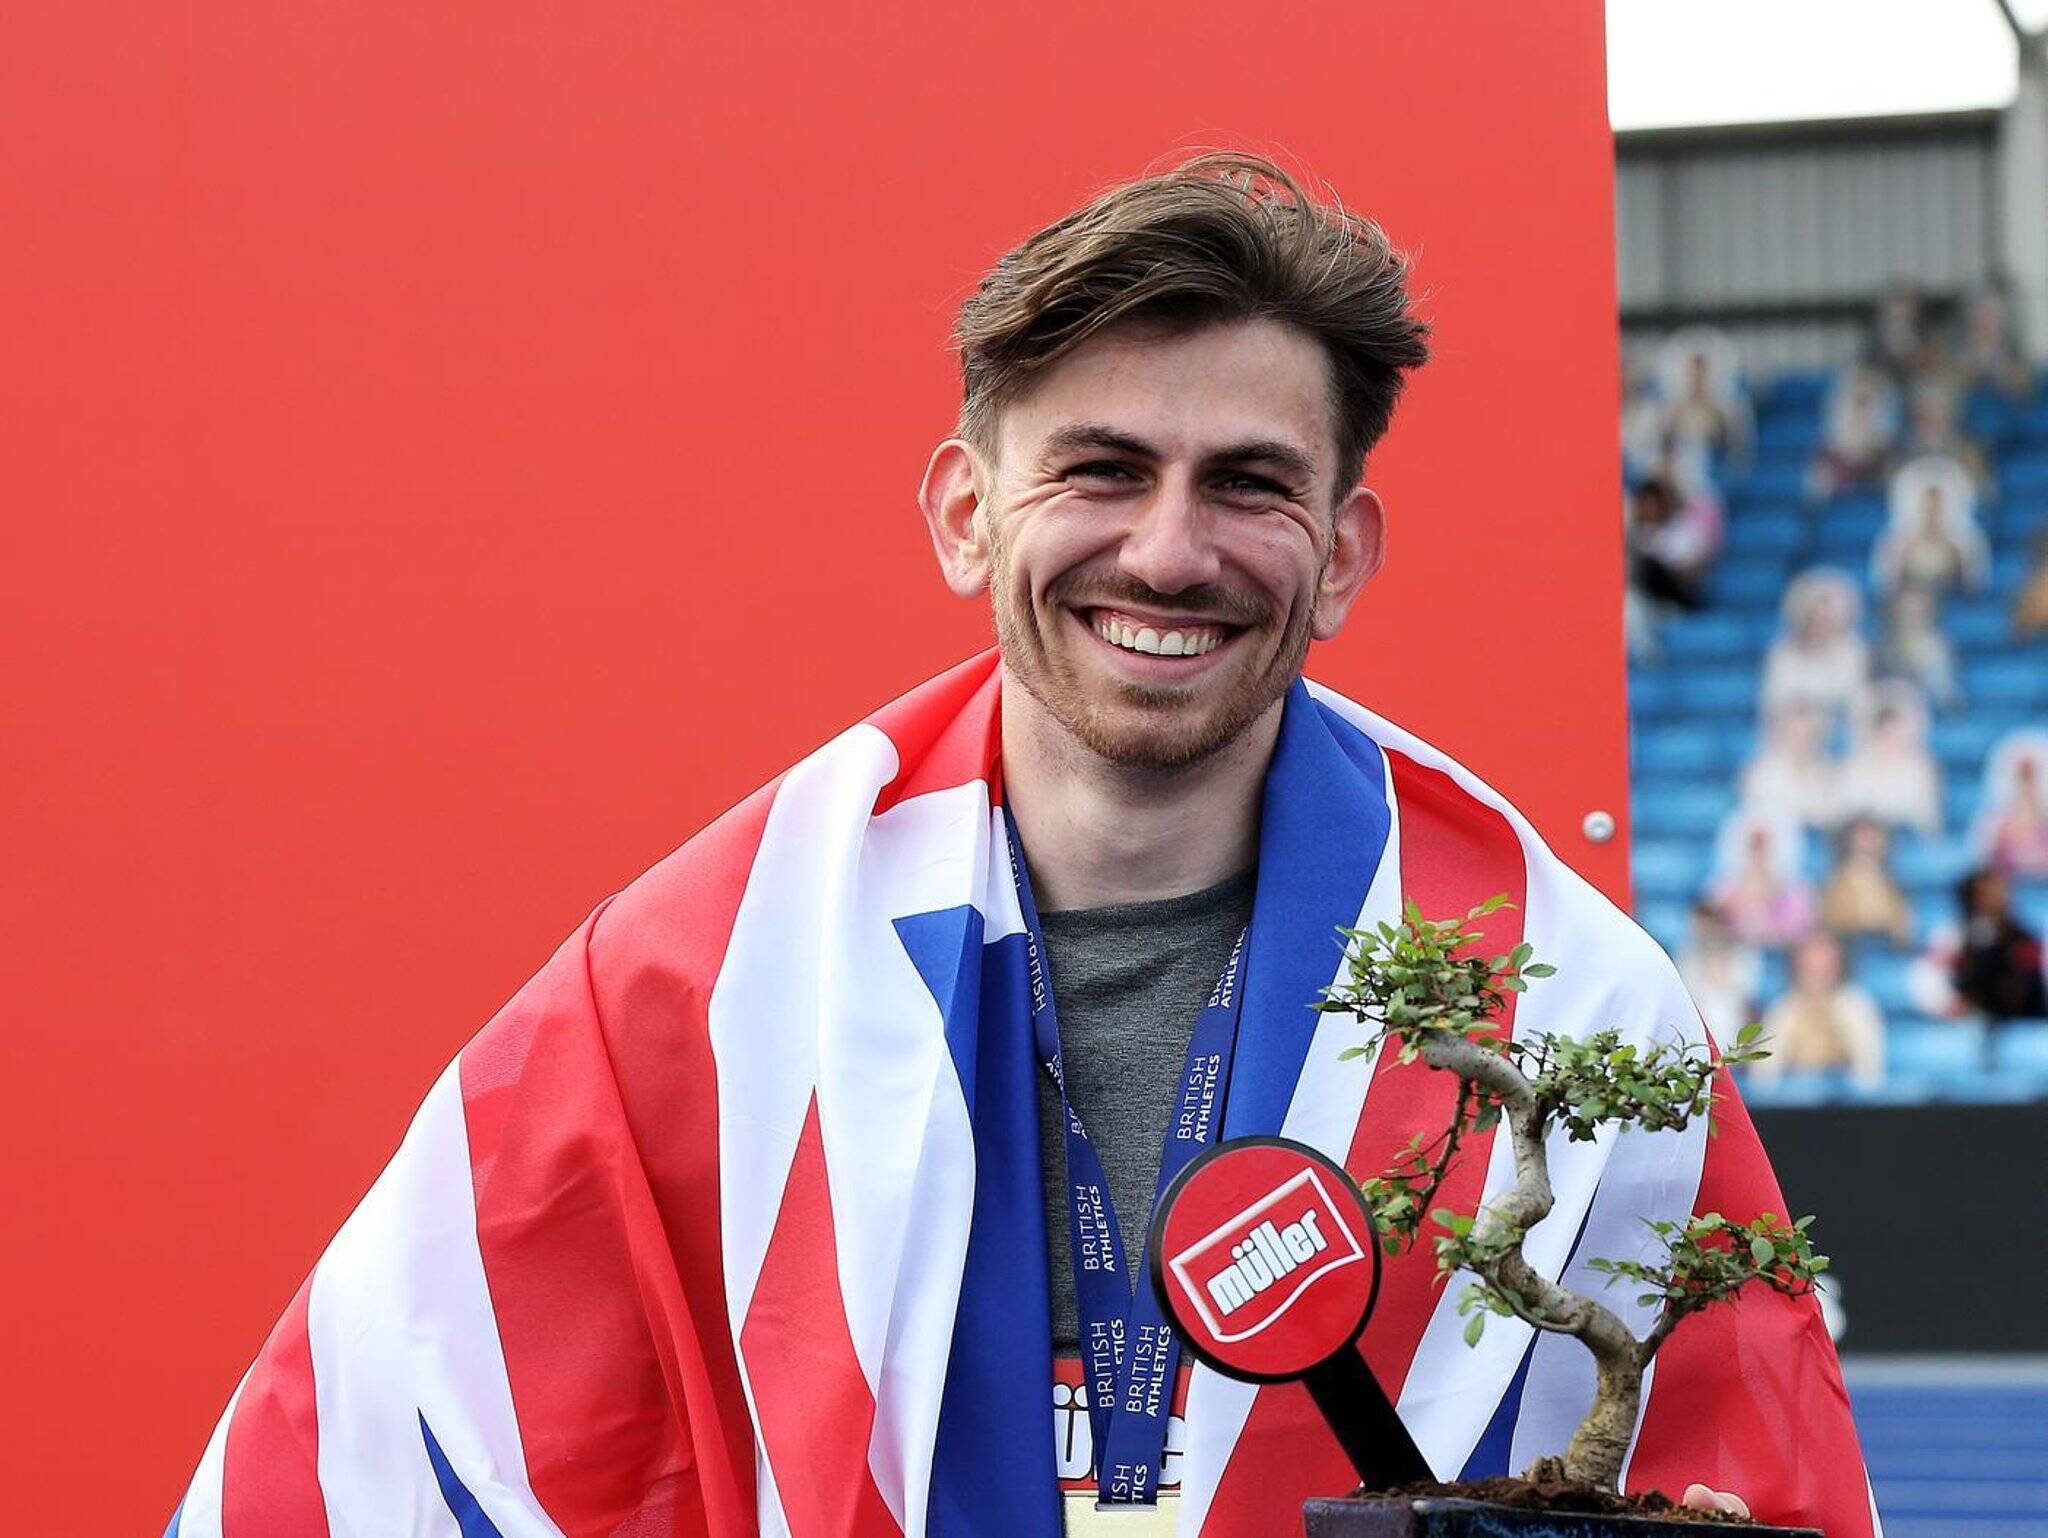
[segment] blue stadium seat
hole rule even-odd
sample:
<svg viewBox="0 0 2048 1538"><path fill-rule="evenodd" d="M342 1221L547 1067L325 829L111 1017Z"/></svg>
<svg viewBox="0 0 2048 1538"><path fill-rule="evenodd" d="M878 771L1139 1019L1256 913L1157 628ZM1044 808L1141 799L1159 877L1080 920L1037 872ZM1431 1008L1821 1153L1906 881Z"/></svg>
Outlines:
<svg viewBox="0 0 2048 1538"><path fill-rule="evenodd" d="M2048 528L2048 497L2017 497L2007 494L1985 520L1997 542L2008 548L2031 549L2034 540L2044 528Z"/></svg>
<svg viewBox="0 0 2048 1538"><path fill-rule="evenodd" d="M1796 499L1805 494L1807 467L1801 462L1758 462L1752 467L1747 475L1734 482L1747 496L1780 500Z"/></svg>
<svg viewBox="0 0 2048 1538"><path fill-rule="evenodd" d="M1976 775L1951 775L1946 778L1943 788L1943 821L1946 829L1966 833L1976 817L1981 800L1981 782Z"/></svg>
<svg viewBox="0 0 2048 1538"><path fill-rule="evenodd" d="M1669 840L1645 839L1639 836L1635 841L1631 856L1633 883L1641 900L1689 901L1698 893L1706 874L1710 849L1704 841L1683 839Z"/></svg>
<svg viewBox="0 0 2048 1538"><path fill-rule="evenodd" d="M1721 560L1713 569L1707 583L1707 599L1717 609L1744 612L1762 611L1774 616L1791 573L1789 561L1783 554L1765 554L1760 556L1732 557Z"/></svg>
<svg viewBox="0 0 2048 1538"><path fill-rule="evenodd" d="M1757 667L1751 662L1743 665L1711 667L1701 664L1673 669L1677 676L1677 711L1687 716L1736 715L1752 719L1757 709L1759 678Z"/></svg>
<svg viewBox="0 0 2048 1538"><path fill-rule="evenodd" d="M1746 730L1731 730L1725 726L1672 721L1638 726L1633 735L1633 760L1639 783L1652 777L1710 777L1729 781L1753 749L1753 734Z"/></svg>
<svg viewBox="0 0 2048 1538"><path fill-rule="evenodd" d="M2032 569L2032 559L2025 549L2006 548L1995 550L1992 558L1991 591L2008 603L2025 582Z"/></svg>
<svg viewBox="0 0 2048 1538"><path fill-rule="evenodd" d="M2036 934L2048 934L2048 881L2028 881L2018 884L2013 894L2014 908L2022 923Z"/></svg>
<svg viewBox="0 0 2048 1538"><path fill-rule="evenodd" d="M1866 559L1884 529L1887 514L1881 506L1874 506L1862 497L1852 501L1845 498L1826 509L1815 522L1815 555L1822 561L1842 558L1831 555L1831 551L1846 551L1856 559Z"/></svg>
<svg viewBox="0 0 2048 1538"><path fill-rule="evenodd" d="M1776 503L1760 503L1754 506L1737 504L1729 520L1726 548L1731 555L1754 555L1773 554L1788 556L1802 550L1808 541L1808 521L1799 506Z"/></svg>
<svg viewBox="0 0 2048 1538"><path fill-rule="evenodd" d="M1992 597L1953 599L1941 614L1941 627L1959 648L2003 647L2009 645L2012 639L2008 607Z"/></svg>
<svg viewBox="0 0 2048 1538"><path fill-rule="evenodd" d="M1846 1075L1829 1071L1791 1070L1772 1080L1759 1080L1746 1076L1740 1080L1740 1094L1749 1105L1779 1107L1820 1105L1848 1098L1850 1094L1850 1082Z"/></svg>
<svg viewBox="0 0 2048 1538"><path fill-rule="evenodd" d="M2048 1020L2008 1022L1991 1028L1993 1070L1997 1075L2040 1090L2048 1089Z"/></svg>
<svg viewBox="0 0 2048 1538"><path fill-rule="evenodd" d="M1930 746L1946 773L1979 775L1987 756L1996 742L2018 723L2006 714L1989 717L1967 713L1937 718L1930 729Z"/></svg>
<svg viewBox="0 0 2048 1538"><path fill-rule="evenodd" d="M1639 924L1669 953L1674 954L1684 946L1690 927L1690 905L1687 901L1667 898L1637 903L1635 916Z"/></svg>
<svg viewBox="0 0 2048 1538"><path fill-rule="evenodd" d="M1634 803L1634 823L1641 836L1654 839L1684 839L1702 843L1710 840L1735 804L1736 795L1730 784L1688 781L1673 781L1639 787Z"/></svg>
<svg viewBox="0 0 2048 1538"><path fill-rule="evenodd" d="M1820 428L1817 416L1803 411L1774 411L1760 414L1757 426L1756 443L1759 458L1785 459L1796 456L1802 463L1811 457L1818 444Z"/></svg>
<svg viewBox="0 0 2048 1538"><path fill-rule="evenodd" d="M1763 410L1771 416L1800 410L1816 418L1821 404L1832 384L1834 374L1825 370L1785 370L1762 386Z"/></svg>
<svg viewBox="0 0 2048 1538"><path fill-rule="evenodd" d="M1965 835L1956 832L1929 838L1908 833L1899 837L1892 853L1891 870L1902 886L1917 890L1950 888L1975 865L1976 859Z"/></svg>
<svg viewBox="0 0 2048 1538"><path fill-rule="evenodd" d="M2008 497L2027 497L2048 492L2048 449L2031 449L2006 455L1997 462L1997 477L2001 492Z"/></svg>
<svg viewBox="0 0 2048 1538"><path fill-rule="evenodd" d="M1962 673L1962 686L1974 710L1980 714L2002 708L2030 712L2048 712L2048 659L2030 647L2025 651L1978 656L1966 661Z"/></svg>
<svg viewBox="0 0 2048 1538"><path fill-rule="evenodd" d="M1923 1079L1937 1085L1967 1085L1978 1079L1986 1067L1986 1048L1983 1027L1973 1020L1941 1021L1895 1019L1888 1025L1886 1039L1888 1076Z"/></svg>
<svg viewBox="0 0 2048 1538"><path fill-rule="evenodd" d="M1913 957L1885 949L1867 949L1858 955L1851 969L1852 980L1868 992L1889 1019L1911 1011L1912 1005L1907 983Z"/></svg>
<svg viewBox="0 0 2048 1538"><path fill-rule="evenodd" d="M1708 610L1703 612L1676 615L1659 630L1659 643L1665 655L1675 663L1687 659L1754 655L1758 649L1756 638L1757 627L1752 616L1735 612Z"/></svg>

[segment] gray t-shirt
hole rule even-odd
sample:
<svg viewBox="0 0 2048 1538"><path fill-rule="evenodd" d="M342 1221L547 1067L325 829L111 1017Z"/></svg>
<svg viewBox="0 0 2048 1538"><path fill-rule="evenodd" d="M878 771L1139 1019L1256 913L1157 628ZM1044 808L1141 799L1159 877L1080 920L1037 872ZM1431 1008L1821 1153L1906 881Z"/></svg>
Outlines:
<svg viewBox="0 0 2048 1538"><path fill-rule="evenodd" d="M1196 1018L1220 977L1236 938L1251 917L1256 870L1248 870L1200 892L1153 902L1041 913L1040 919L1062 1040L1062 1055L1070 1097L1104 1166L1129 1264L1135 1269L1149 1225L1163 1143ZM1064 1130L1057 1090L1042 1068L1037 1076L1055 1352L1068 1354L1077 1348L1078 1328L1066 1203Z"/></svg>

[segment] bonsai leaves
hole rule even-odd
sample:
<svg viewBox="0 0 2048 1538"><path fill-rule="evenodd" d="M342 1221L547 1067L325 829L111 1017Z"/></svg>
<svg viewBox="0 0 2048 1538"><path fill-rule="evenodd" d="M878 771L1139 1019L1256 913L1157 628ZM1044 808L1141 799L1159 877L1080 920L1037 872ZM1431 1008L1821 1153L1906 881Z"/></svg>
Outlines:
<svg viewBox="0 0 2048 1538"><path fill-rule="evenodd" d="M1710 1304L1733 1298L1744 1286L1757 1281L1789 1296L1802 1296L1814 1289L1815 1278L1829 1267L1829 1258L1814 1251L1806 1230L1814 1218L1810 1215L1788 1224L1773 1213L1763 1212L1747 1223L1737 1223L1714 1211L1679 1222L1642 1220L1664 1246L1667 1257L1659 1264L1590 1258L1588 1267L1614 1278L1628 1278L1645 1286L1635 1301L1661 1310L1641 1353L1646 1361L1681 1318Z"/></svg>
<svg viewBox="0 0 2048 1538"><path fill-rule="evenodd" d="M1763 1058L1756 1025L1745 1028L1725 1055L1698 1041L1640 1044L1607 1027L1580 1038L1543 1033L1504 1038L1502 1027L1510 998L1556 970L1535 960L1528 942L1497 956L1482 953L1483 921L1509 904L1500 894L1452 919L1429 920L1409 901L1400 923L1340 931L1346 951L1341 978L1313 1008L1353 1016L1369 1034L1342 1057L1369 1057L1391 1048L1399 1063L1421 1061L1456 1074L1460 1087L1450 1124L1433 1137L1417 1133L1388 1171L1361 1183L1389 1255L1414 1244L1431 1219L1438 1276L1464 1270L1477 1279L1458 1299L1467 1343L1477 1344L1492 1314L1581 1338L1600 1363L1600 1391L1565 1454L1566 1473L1613 1489L1636 1415L1642 1371L1662 1341L1682 1318L1758 1282L1792 1295L1805 1293L1828 1264L1806 1237L1810 1217L1789 1225L1768 1212L1742 1224L1711 1212L1679 1222L1644 1219L1665 1250L1661 1260L1590 1260L1592 1270L1638 1283L1637 1305L1658 1310L1648 1336L1638 1340L1610 1307L1542 1276L1522 1256L1523 1241L1555 1205L1545 1144L1553 1127L1573 1141L1592 1141L1603 1123L1649 1132L1681 1129L1712 1112L1720 1067ZM1432 1206L1467 1136L1489 1132L1505 1121L1515 1157L1515 1182L1471 1215Z"/></svg>

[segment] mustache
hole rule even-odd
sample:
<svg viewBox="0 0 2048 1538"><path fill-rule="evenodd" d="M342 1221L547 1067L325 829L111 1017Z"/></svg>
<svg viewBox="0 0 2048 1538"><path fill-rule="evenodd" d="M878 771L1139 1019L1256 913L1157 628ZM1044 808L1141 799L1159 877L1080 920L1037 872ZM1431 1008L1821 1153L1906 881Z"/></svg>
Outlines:
<svg viewBox="0 0 2048 1538"><path fill-rule="evenodd" d="M1074 608L1124 606L1168 616L1179 614L1217 618L1246 627L1265 624L1271 618L1271 606L1261 598L1216 584L1204 584L1164 594L1125 574L1096 574L1068 573L1054 580L1046 589L1045 602Z"/></svg>

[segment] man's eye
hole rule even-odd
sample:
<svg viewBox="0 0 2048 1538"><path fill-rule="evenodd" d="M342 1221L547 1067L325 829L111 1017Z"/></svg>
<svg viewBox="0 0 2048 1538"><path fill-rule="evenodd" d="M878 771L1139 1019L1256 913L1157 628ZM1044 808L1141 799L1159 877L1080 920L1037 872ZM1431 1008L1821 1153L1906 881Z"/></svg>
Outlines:
<svg viewBox="0 0 2048 1538"><path fill-rule="evenodd" d="M1067 472L1069 476L1086 476L1092 478L1127 478L1130 473L1125 467L1114 462L1091 462L1074 467Z"/></svg>
<svg viewBox="0 0 2048 1538"><path fill-rule="evenodd" d="M1275 482L1258 476L1241 474L1225 477L1220 484L1229 489L1235 490L1248 489L1264 494L1285 495L1286 489Z"/></svg>

